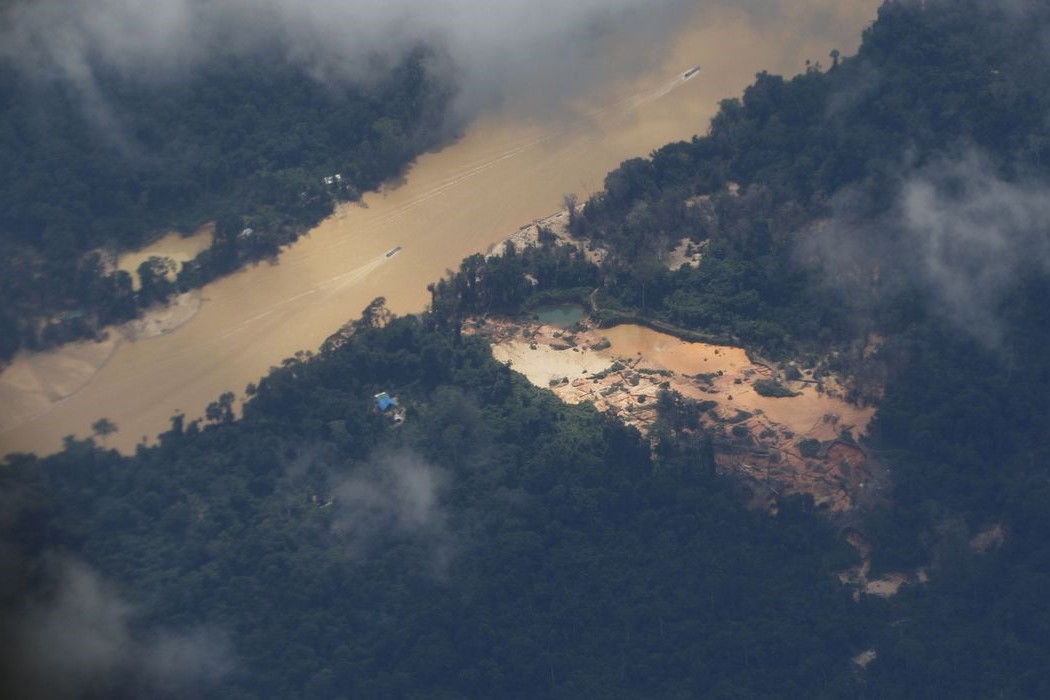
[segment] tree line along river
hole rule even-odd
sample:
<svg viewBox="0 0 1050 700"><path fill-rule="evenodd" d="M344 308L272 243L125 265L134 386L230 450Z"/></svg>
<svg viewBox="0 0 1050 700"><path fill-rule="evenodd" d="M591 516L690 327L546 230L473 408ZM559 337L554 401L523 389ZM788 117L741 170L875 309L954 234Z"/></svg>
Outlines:
<svg viewBox="0 0 1050 700"><path fill-rule="evenodd" d="M60 448L63 435L89 435L91 422L104 415L120 428L106 443L125 451L167 429L177 410L197 418L222 391L240 393L283 359L300 350L312 350L377 296L385 296L389 309L400 314L421 311L429 299L426 286L474 252L486 250L522 225L557 210L565 193L576 193L582 200L601 187L605 174L626 158L645 155L664 144L704 131L720 100L740 94L759 70L792 74L804 69L806 59L825 62L833 47L850 54L859 43L861 30L875 17L876 0L802 0L763 17L749 16L739 9L699 10L695 19L653 50L663 53L641 76L631 65L623 65L622 80L590 90L586 103L547 114L522 116L510 108L478 118L455 144L420 157L401 184L365 196L361 204L344 206L281 255L277 263L256 265L204 287L197 311L170 333L130 340L115 330L106 344L76 344L52 352L20 355L0 377L0 455L16 451L50 452ZM616 67L617 50L610 46L609 64ZM694 65L702 70L685 77Z"/></svg>

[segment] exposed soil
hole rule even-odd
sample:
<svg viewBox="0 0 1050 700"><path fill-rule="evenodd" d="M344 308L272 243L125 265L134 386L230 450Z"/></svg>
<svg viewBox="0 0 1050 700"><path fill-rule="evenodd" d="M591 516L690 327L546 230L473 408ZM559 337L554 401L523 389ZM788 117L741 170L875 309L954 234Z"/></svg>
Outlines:
<svg viewBox="0 0 1050 700"><path fill-rule="evenodd" d="M556 236L558 245L570 245L584 252L588 260L597 265L601 264L607 253L605 249L591 245L587 242L578 240L568 233L569 213L566 208L551 215L537 219L532 222L521 227L512 234L489 249L487 256L502 255L507 244L513 245L516 251L520 253L528 246L539 246L539 230L544 227ZM582 210L582 205L578 205L578 210Z"/></svg>
<svg viewBox="0 0 1050 700"><path fill-rule="evenodd" d="M192 290L185 293L174 296L165 303L156 305L145 311L141 317L123 324L119 329L126 339L134 341L160 336L171 332L190 320L200 309L203 302L203 294L198 290Z"/></svg>
<svg viewBox="0 0 1050 700"><path fill-rule="evenodd" d="M691 266L698 266L703 256L703 251L706 245L694 243L691 238L681 238L667 258L665 262L669 270L675 270Z"/></svg>
<svg viewBox="0 0 1050 700"><path fill-rule="evenodd" d="M846 534L846 540L856 551L861 560L859 564L837 574L840 583L853 589L853 600L859 602L863 594L887 599L897 594L903 586L926 583L929 579L928 572L924 566L911 573L897 572L887 573L877 578L870 577L872 545L863 534L855 530L849 530Z"/></svg>
<svg viewBox="0 0 1050 700"><path fill-rule="evenodd" d="M599 411L608 411L646 435L656 418L657 397L663 389L674 391L687 400L702 402L701 425L714 439L718 469L747 479L775 511L777 497L790 494L810 494L818 504L836 513L851 510L865 494L882 489L881 469L854 440L862 437L875 409L848 404L835 381L822 381L823 391L812 380L787 381L780 377L778 368L752 360L742 348L689 342L644 327L628 324L601 330L583 322L571 331L530 321L489 318L468 320L464 331L486 337L492 344L494 356L526 375L532 383L549 389L567 403L591 402ZM777 398L762 395L753 387L756 380L777 380L791 396Z"/></svg>

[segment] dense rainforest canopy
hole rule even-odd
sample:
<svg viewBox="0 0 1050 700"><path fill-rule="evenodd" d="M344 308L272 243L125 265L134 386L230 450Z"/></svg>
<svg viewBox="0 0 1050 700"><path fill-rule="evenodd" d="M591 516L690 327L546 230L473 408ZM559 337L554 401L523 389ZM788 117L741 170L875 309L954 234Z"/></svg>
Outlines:
<svg viewBox="0 0 1050 700"><path fill-rule="evenodd" d="M965 211L967 201L1003 183L1043 183L1048 171L1050 80L1044 33L1050 13L1041 3L930 2L886 2L855 57L835 61L826 71L817 64L792 79L762 73L740 98L724 100L706 135L659 149L649 158L628 160L606 178L604 191L587 202L574 227L579 235L599 241L614 253L604 305L628 306L673 323L736 336L771 353L815 339L819 347L879 324L899 329L921 313L916 304L941 301L928 287L937 282L911 266L930 257L909 226L917 185L930 184L940 196L930 203ZM670 272L660 259L683 237L703 244L703 264ZM1003 227L1013 224L1009 211L997 211ZM1017 247L1034 243L1021 231ZM986 202L1008 209L1011 201Z"/></svg>
<svg viewBox="0 0 1050 700"><path fill-rule="evenodd" d="M1043 201L1045 116L1050 93L1043 40L1050 18L1042 2L927 1L886 3L857 54L789 80L762 74L740 100L727 101L706 135L624 164L574 218L573 231L611 250L601 268L551 241L520 254L469 258L458 273L435 283L430 313L392 320L378 302L317 352L291 358L250 390L243 418L234 420L230 394L216 399L202 424L177 415L158 443L126 458L105 447L106 424L53 457L10 456L3 469L6 576L0 589L4 613L6 695L269 697L1044 697L1050 694L1048 425L1050 370ZM602 313L656 321L704 334L736 338L765 353L818 355L861 380L868 371L879 409L866 447L891 468L895 492L883 505L833 522L804 498L784 501L777 516L746 508L741 485L717 474L705 436L669 426L655 445L587 406L566 407L492 359L482 341L458 333L466 312L518 313L540 298L591 295ZM842 535L845 527L867 534L875 571L925 569L930 579L887 599L850 593L833 575L857 561ZM668 272L661 256L683 237L702 249L700 265ZM394 394L407 414L400 426L374 408L374 394Z"/></svg>

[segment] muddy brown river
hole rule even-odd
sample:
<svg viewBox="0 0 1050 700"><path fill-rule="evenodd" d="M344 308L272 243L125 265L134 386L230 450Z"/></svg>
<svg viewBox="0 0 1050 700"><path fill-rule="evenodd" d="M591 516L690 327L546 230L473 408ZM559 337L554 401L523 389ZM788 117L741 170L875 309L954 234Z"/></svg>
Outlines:
<svg viewBox="0 0 1050 700"><path fill-rule="evenodd" d="M419 158L401 185L364 196L363 204L345 206L282 254L276 264L259 264L208 286L169 315L171 331L161 334L112 332L107 343L76 344L53 352L20 355L0 377L0 455L15 451L52 452L60 447L63 435L89 435L91 422L104 415L120 429L106 444L126 451L166 429L177 410L195 418L223 391L243 392L245 386L298 350L312 349L379 295L395 313L422 311L428 300L427 286L472 253L486 250L529 221L556 212L565 193L575 193L582 199L600 188L605 174L626 158L645 155L665 143L704 131L721 98L738 95L760 69L790 74L803 70L806 58L827 64L831 48L851 54L859 43L861 30L873 19L878 0L800 0L776 18L755 22L737 10L706 11L658 49L663 55L656 70L592 92L588 102L555 116L526 118L510 110L478 119L459 142ZM702 70L686 79L683 74L697 64ZM610 52L609 64L615 67L618 56Z"/></svg>

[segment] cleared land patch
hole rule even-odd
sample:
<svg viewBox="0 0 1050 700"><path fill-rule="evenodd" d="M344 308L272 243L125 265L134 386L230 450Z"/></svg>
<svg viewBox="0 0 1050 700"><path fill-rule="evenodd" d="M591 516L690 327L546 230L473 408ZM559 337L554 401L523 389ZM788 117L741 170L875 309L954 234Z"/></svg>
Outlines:
<svg viewBox="0 0 1050 700"><path fill-rule="evenodd" d="M789 494L811 494L817 504L839 513L853 508L861 498L882 488L881 469L855 440L863 436L875 409L848 404L832 377L819 386L811 380L789 380L773 365L753 359L741 348L685 341L645 327L627 324L601 330L584 321L569 330L526 319L487 318L467 320L464 331L489 339L495 357L525 375L533 384L549 389L567 403L591 402L599 411L608 411L646 435L657 418L657 399L665 389L701 405L700 427L714 439L718 468L746 479L774 510L777 497Z"/></svg>

